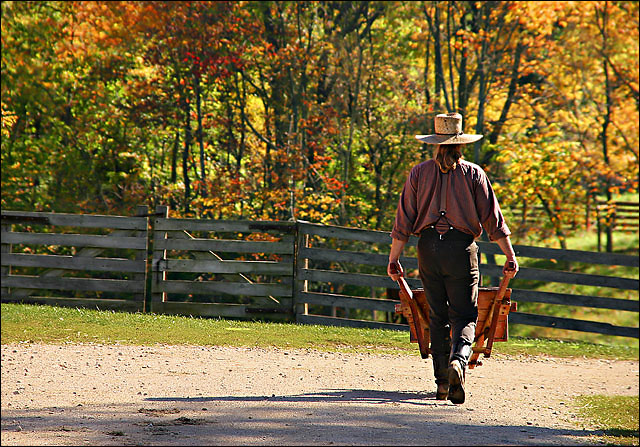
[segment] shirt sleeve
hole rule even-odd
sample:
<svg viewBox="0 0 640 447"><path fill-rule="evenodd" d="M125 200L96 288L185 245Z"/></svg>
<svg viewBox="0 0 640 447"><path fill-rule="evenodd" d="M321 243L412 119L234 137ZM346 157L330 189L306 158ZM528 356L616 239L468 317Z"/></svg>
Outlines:
<svg viewBox="0 0 640 447"><path fill-rule="evenodd" d="M487 233L490 240L493 241L503 238L511 234L503 215L491 184L485 172L481 170L479 174L478 182L476 186L475 195L475 199L476 209L478 213L478 218L482 226Z"/></svg>
<svg viewBox="0 0 640 447"><path fill-rule="evenodd" d="M407 242L412 233L414 224L417 214L417 171L415 167L410 171L399 199L396 216L391 235L392 238Z"/></svg>

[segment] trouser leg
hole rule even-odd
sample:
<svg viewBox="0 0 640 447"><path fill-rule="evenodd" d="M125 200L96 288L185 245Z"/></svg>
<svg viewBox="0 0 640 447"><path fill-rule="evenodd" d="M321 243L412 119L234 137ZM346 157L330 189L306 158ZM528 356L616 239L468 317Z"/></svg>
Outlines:
<svg viewBox="0 0 640 447"><path fill-rule="evenodd" d="M474 339L477 316L477 303L479 279L478 258L478 246L470 239L462 240L452 238L460 234L447 233L442 240L434 231L421 236L418 245L418 255L420 274L427 300L430 306L430 327L434 357L444 351L457 358L466 362L465 356Z"/></svg>
<svg viewBox="0 0 640 447"><path fill-rule="evenodd" d="M452 326L452 336L450 360L459 360L463 368L466 366L471 353L471 346L474 340L477 316L477 304L479 277L478 262L478 246L473 243L467 246L460 247L456 250L452 250L456 255L443 260L443 269L446 273L445 278L445 285L449 302L448 316Z"/></svg>
<svg viewBox="0 0 640 447"><path fill-rule="evenodd" d="M474 339L477 316L477 304L479 277L478 262L478 249L475 243L467 245L463 243L464 250L456 249L451 249L452 256L447 257L443 260L442 271L444 272L445 284L449 301L449 316L452 326L452 343L448 373L449 386L447 398L454 404L461 404L465 402L465 370L472 351L472 344Z"/></svg>
<svg viewBox="0 0 640 447"><path fill-rule="evenodd" d="M456 344L452 344L451 353L450 351L449 361L455 360L459 360L463 368L466 368L469 359L472 351L472 344L468 343L464 340L459 340Z"/></svg>
<svg viewBox="0 0 640 447"><path fill-rule="evenodd" d="M448 399L457 404L465 401L464 381L465 369L471 353L471 348L475 335L475 328L477 317L477 302L479 278L478 261L478 247L472 240L453 232L441 238L432 232L422 235L418 244L418 255L420 274L427 300L430 306L429 324L435 377L438 385L437 398L442 398L443 391L448 388ZM446 374L444 368L444 364L448 365Z"/></svg>
<svg viewBox="0 0 640 447"><path fill-rule="evenodd" d="M447 370L450 358L451 344L451 327L449 323L446 296L444 293L444 288L435 286L430 282L431 286L425 287L425 295L430 306L429 321L430 338L431 342L430 345L431 353L433 358L434 372L437 384L444 383L448 383L448 375Z"/></svg>
<svg viewBox="0 0 640 447"><path fill-rule="evenodd" d="M446 400L449 392L449 370L448 372L451 346L450 327L446 318L443 318L433 311L433 307L431 307L430 316L430 320L431 352L434 372L435 382L437 386L436 399L441 400Z"/></svg>
<svg viewBox="0 0 640 447"><path fill-rule="evenodd" d="M445 285L438 273L437 259L434 255L434 245L428 241L421 238L418 249L420 275L425 292L425 296L429 305L430 311L429 315L430 345L436 382L439 385L448 385L448 367L451 348L450 326L448 312L448 303Z"/></svg>

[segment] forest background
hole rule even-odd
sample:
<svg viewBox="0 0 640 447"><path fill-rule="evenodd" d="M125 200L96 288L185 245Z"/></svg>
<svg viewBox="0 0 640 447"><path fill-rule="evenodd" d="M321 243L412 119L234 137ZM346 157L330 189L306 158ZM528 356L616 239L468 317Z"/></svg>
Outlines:
<svg viewBox="0 0 640 447"><path fill-rule="evenodd" d="M279 220L291 219L390 231L398 198L410 167L430 157L432 148L417 142L413 135L432 133L434 115L455 110L464 116L464 131L485 135L479 143L465 147L465 158L482 166L488 172L517 243L532 235L541 240L552 238L565 249L565 239L584 227L597 198L611 201L617 193L638 193L638 25L638 3L629 1L547 2L469 1L124 2L2 1L2 88L1 203L2 209L133 215L137 205L170 205L170 216L224 219ZM514 214L537 206L542 207L544 219L536 226L520 225Z"/></svg>

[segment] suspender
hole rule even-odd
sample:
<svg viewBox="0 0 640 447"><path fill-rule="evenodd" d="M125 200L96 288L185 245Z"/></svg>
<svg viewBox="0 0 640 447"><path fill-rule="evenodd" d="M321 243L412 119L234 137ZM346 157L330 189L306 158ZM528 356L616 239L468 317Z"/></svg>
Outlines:
<svg viewBox="0 0 640 447"><path fill-rule="evenodd" d="M449 177L448 173L442 173L442 178L440 188L440 200L439 209L440 217L444 217L446 213L446 207L447 191L449 183ZM446 178L447 186L444 185Z"/></svg>
<svg viewBox="0 0 640 447"><path fill-rule="evenodd" d="M444 218L448 224L450 228L453 228L450 223L446 217L447 193L449 182L450 177L448 172L443 174L441 171L440 197L439 210L440 217L431 225L435 229L440 219ZM439 233L440 240L443 240L443 235Z"/></svg>

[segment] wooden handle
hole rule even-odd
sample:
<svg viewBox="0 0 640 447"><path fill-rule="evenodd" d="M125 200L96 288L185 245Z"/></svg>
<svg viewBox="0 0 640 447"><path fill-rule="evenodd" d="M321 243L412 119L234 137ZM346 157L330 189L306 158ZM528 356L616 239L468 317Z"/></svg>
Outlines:
<svg viewBox="0 0 640 447"><path fill-rule="evenodd" d="M413 293L409 287L404 277L404 272L400 271L400 266L395 262L390 264L391 273L396 274L400 274L402 278L399 278L397 282L400 288L411 301L413 298Z"/></svg>
<svg viewBox="0 0 640 447"><path fill-rule="evenodd" d="M403 272L400 269L399 263L393 262L391 264L390 262L390 267L391 273L395 274L399 274L402 276L404 276Z"/></svg>
<svg viewBox="0 0 640 447"><path fill-rule="evenodd" d="M421 319L428 323L427 316L424 315L414 297L413 293L402 275L397 281L400 288L400 292L401 301L407 304L411 312L414 329L418 342L420 354L423 359L428 358L430 352L427 340L425 341L424 330L420 322ZM391 263L390 268L391 272L395 274L404 274L400 271L400 267L395 263Z"/></svg>
<svg viewBox="0 0 640 447"><path fill-rule="evenodd" d="M509 280L516 276L516 265L514 261L507 261L504 266L503 271L504 276L503 277L502 282L508 284Z"/></svg>
<svg viewBox="0 0 640 447"><path fill-rule="evenodd" d="M488 358L490 356L495 336L499 314L500 307L503 302L504 298L510 279L514 277L516 272L515 269L515 264L513 261L509 261L505 266L505 273L495 297L491 311L493 315L492 316L491 323L487 340L487 345L485 349L484 356Z"/></svg>

